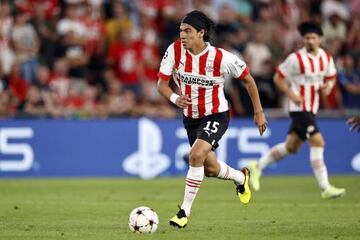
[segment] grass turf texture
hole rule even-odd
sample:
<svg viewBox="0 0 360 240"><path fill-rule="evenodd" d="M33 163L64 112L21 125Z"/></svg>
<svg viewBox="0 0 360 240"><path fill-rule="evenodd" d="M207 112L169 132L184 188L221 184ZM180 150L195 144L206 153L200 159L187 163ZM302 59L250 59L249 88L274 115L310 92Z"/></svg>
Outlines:
<svg viewBox="0 0 360 240"><path fill-rule="evenodd" d="M148 181L133 179L72 179L50 180L46 179L28 180L0 180L0 239L78 239L121 239L125 240L138 239L164 239L168 240L185 239L285 239L360 239L360 205L359 176L334 176L330 179L334 185L347 188L347 194L343 199L329 200L322 200L313 177L289 177L264 177L261 191L254 193L252 201L247 206L241 205L235 193L233 182L207 178L203 183L196 199L188 226L184 229L171 228L167 222L177 211L177 205L183 200L184 178L164 178ZM161 221L158 230L154 235L130 233L127 224L128 215L133 208L144 205L151 206L158 214Z"/></svg>

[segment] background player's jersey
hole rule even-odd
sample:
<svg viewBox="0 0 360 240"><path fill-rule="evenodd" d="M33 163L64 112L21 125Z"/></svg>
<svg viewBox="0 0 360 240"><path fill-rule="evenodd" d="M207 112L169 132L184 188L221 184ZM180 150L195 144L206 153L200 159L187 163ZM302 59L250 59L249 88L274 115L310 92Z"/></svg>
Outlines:
<svg viewBox="0 0 360 240"><path fill-rule="evenodd" d="M213 47L208 42L206 48L200 53L196 55L185 49L179 40L169 46L161 62L160 70L158 76L164 80L170 80L172 76L182 94L190 97L192 104L187 107L184 111L185 116L193 118L199 118L216 113L223 112L228 110L228 103L224 95L224 87L225 75L230 74L232 77L242 79L249 73L249 69L246 64L235 55L223 49Z"/></svg>
<svg viewBox="0 0 360 240"><path fill-rule="evenodd" d="M319 106L319 91L322 85L328 80L336 77L336 70L333 58L325 51L323 49L319 48L317 56L314 56L308 53L304 47L302 49L290 54L285 61L280 64L277 70L278 74L290 82L291 88L295 94L302 96L304 100L301 105L296 105L293 101L289 100L289 112L298 112L300 111L317 113Z"/></svg>

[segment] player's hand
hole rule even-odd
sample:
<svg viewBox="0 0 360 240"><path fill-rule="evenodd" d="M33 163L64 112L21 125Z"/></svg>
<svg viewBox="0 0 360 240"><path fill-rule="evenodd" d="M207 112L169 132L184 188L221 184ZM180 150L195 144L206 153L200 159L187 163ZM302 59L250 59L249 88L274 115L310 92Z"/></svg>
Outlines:
<svg viewBox="0 0 360 240"><path fill-rule="evenodd" d="M176 101L176 105L181 108L183 108L183 109L188 107L189 104L190 106L191 102L191 98L189 98L189 97L185 95L182 95L178 97Z"/></svg>
<svg viewBox="0 0 360 240"><path fill-rule="evenodd" d="M349 119L348 118L347 124L351 125L350 130L351 131L355 131L360 132L360 116L356 116L358 117L353 117Z"/></svg>
<svg viewBox="0 0 360 240"><path fill-rule="evenodd" d="M254 121L256 124L259 130L260 135L262 136L265 131L267 127L267 121L265 115L263 111L259 111L254 114Z"/></svg>

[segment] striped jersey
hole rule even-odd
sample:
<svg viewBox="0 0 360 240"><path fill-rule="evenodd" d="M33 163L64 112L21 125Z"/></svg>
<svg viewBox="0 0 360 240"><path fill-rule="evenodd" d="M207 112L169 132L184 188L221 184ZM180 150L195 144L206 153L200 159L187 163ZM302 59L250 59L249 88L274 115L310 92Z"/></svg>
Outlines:
<svg viewBox="0 0 360 240"><path fill-rule="evenodd" d="M213 114L228 111L228 103L224 95L224 86L225 78L229 73L233 78L243 79L249 72L249 67L240 59L235 55L223 49L214 47L207 42L207 47L200 53L195 55L183 47L179 39L169 46L162 59L158 76L164 80L170 80L172 76L182 95L188 95L191 99L191 104L183 112L186 117L195 118L201 118Z"/></svg>
<svg viewBox="0 0 360 240"><path fill-rule="evenodd" d="M299 106L289 99L289 112L311 112L316 114L319 108L319 90L325 82L336 77L336 70L333 58L323 49L319 48L317 55L315 56L307 52L305 48L303 48L291 54L277 67L277 72L281 77L285 79L290 83L292 91L296 94L303 97L303 101Z"/></svg>

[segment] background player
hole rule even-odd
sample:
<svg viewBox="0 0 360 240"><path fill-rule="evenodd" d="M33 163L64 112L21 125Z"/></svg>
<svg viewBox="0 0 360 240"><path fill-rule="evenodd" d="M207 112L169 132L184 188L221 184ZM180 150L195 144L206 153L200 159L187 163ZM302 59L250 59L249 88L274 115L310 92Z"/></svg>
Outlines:
<svg viewBox="0 0 360 240"><path fill-rule="evenodd" d="M333 187L329 182L327 169L324 160L324 139L317 126L315 116L319 107L319 92L328 95L335 83L336 77L336 71L333 58L327 52L320 48L321 38L323 34L321 27L317 23L311 22L304 22L297 27L303 38L305 47L295 52L290 54L284 62L280 64L274 77L274 80L278 88L288 96L289 100L289 111L292 122L288 134L286 141L275 146L257 162L250 162L249 167L252 174L250 178L250 182L255 191L260 189L260 179L262 171L271 163L280 160L290 154L295 154L306 140L310 147L310 160L314 175L322 191L321 194L322 198L332 198L344 195L346 189Z"/></svg>
<svg viewBox="0 0 360 240"><path fill-rule="evenodd" d="M261 136L266 129L267 124L260 101L256 85L245 63L234 55L222 49L213 47L208 41L214 24L206 15L198 11L192 11L183 18L180 27L180 39L169 46L162 60L159 73L158 89L161 94L182 109L184 116L183 121L191 147L189 158L189 168L186 179L184 199L179 211L170 221L171 225L181 228L186 227L193 202L203 179L204 175L234 181L240 201L245 204L249 202L251 194L248 184L249 171L245 168L240 171L232 168L224 162L217 160L214 151L218 145L218 142L227 129L229 121L228 103L224 96L224 75L230 74L234 77L244 81L252 101L255 115L254 120L259 129ZM173 92L169 86L169 80L173 77L181 92L180 96Z"/></svg>

